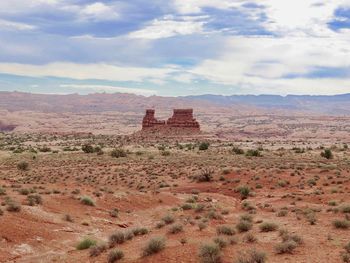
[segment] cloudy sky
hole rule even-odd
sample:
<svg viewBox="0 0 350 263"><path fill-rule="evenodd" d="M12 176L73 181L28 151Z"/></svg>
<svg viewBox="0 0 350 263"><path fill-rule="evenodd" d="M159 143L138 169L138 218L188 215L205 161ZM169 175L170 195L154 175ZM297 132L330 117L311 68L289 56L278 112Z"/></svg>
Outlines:
<svg viewBox="0 0 350 263"><path fill-rule="evenodd" d="M167 95L171 96L195 94L337 94L350 92L350 0L166 0L106 0L102 1L86 0L0 0L0 91L13 90L40 93L57 93L128 92L144 95Z"/></svg>

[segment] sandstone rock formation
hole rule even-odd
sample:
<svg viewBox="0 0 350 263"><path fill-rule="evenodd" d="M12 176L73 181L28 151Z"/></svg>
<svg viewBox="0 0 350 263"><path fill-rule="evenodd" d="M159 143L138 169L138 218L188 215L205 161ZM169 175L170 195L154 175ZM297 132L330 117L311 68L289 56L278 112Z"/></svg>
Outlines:
<svg viewBox="0 0 350 263"><path fill-rule="evenodd" d="M143 131L150 130L163 131L168 130L166 131L172 130L176 131L182 130L186 131L199 132L200 130L200 125L193 116L193 109L174 109L173 116L166 121L158 120L155 117L155 110L151 109L147 109L146 114L143 119L142 126Z"/></svg>
<svg viewBox="0 0 350 263"><path fill-rule="evenodd" d="M155 110L151 109L147 109L146 112L146 114L143 119L142 126L143 129L155 127L162 126L166 125L165 121L160 121L155 118Z"/></svg>

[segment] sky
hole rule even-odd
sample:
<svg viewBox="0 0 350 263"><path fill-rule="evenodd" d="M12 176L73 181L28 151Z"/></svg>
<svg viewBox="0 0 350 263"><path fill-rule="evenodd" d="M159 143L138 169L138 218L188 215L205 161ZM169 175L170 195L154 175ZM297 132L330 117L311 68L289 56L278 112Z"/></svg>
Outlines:
<svg viewBox="0 0 350 263"><path fill-rule="evenodd" d="M350 93L350 0L166 0L108 0L102 1L86 0L0 0L0 91L19 91L37 93L57 94L105 92L109 93L120 92L134 93L140 95L181 96L185 95L214 94L230 95L237 94L304 94L325 95Z"/></svg>

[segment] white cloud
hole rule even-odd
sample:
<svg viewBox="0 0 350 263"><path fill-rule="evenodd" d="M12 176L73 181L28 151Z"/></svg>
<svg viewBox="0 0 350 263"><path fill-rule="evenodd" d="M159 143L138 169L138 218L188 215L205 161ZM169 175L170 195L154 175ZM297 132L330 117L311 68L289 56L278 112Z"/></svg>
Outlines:
<svg viewBox="0 0 350 263"><path fill-rule="evenodd" d="M24 0L26 1L20 0L1 0L0 3L0 13L12 14L21 13L25 13L30 12L34 10L36 11L39 9L56 6L64 2L63 0Z"/></svg>
<svg viewBox="0 0 350 263"><path fill-rule="evenodd" d="M9 21L1 19L0 20L0 29L5 30L25 31L32 30L36 29L36 27L28 24L21 23Z"/></svg>
<svg viewBox="0 0 350 263"><path fill-rule="evenodd" d="M195 75L212 82L240 88L248 93L252 91L260 93L265 90L271 93L327 93L350 92L350 79L332 78L321 78L323 79L301 77L297 78L284 78L288 75L293 74L302 76L312 71L315 67L336 68L343 68L350 67L350 58L349 37L344 36L337 38L286 37L284 38L260 37L232 37L227 44L227 48L220 58L205 60L197 66L188 71Z"/></svg>
<svg viewBox="0 0 350 263"><path fill-rule="evenodd" d="M59 87L66 88L70 88L79 90L83 89L84 90L90 90L94 92L102 92L113 93L117 92L124 93L131 93L139 95L150 96L155 95L158 93L154 90L148 89L143 89L131 88L115 86L103 85L98 85L78 84L63 84Z"/></svg>
<svg viewBox="0 0 350 263"><path fill-rule="evenodd" d="M161 20L156 19L148 26L138 31L132 32L129 35L130 38L151 39L155 39L166 38L178 35L188 35L198 33L202 33L202 29L204 22L197 19L199 18L193 19L183 17L182 20L173 20L172 17L166 17Z"/></svg>
<svg viewBox="0 0 350 263"><path fill-rule="evenodd" d="M96 2L96 3L91 4L84 7L80 12L80 14L81 18L85 19L89 19L97 21L113 20L118 18L119 16L118 12L112 7L100 2Z"/></svg>
<svg viewBox="0 0 350 263"><path fill-rule="evenodd" d="M158 79L161 80L166 79L168 75L176 71L176 69L166 68L153 68L131 67L124 67L106 64L85 64L65 63L54 63L42 65L21 64L15 63L0 63L0 72L3 73L23 76L40 77L45 77L49 76L52 77L69 78L81 80L90 79L121 81L133 81L140 82L150 80L154 81Z"/></svg>
<svg viewBox="0 0 350 263"><path fill-rule="evenodd" d="M174 5L178 12L182 14L193 14L200 13L204 7L211 7L221 9L228 9L234 7L239 7L245 1L229 0L174 0Z"/></svg>

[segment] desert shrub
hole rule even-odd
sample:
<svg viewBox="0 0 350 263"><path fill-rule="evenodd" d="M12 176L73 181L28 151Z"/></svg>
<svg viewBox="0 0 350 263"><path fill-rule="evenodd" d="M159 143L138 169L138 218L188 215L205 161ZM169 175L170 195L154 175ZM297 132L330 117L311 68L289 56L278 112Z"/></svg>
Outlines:
<svg viewBox="0 0 350 263"><path fill-rule="evenodd" d="M348 205L344 205L340 207L340 211L343 213L350 213L350 205L346 204Z"/></svg>
<svg viewBox="0 0 350 263"><path fill-rule="evenodd" d="M170 156L171 154L171 152L166 150L162 151L161 150L161 155L164 156Z"/></svg>
<svg viewBox="0 0 350 263"><path fill-rule="evenodd" d="M109 240L108 240L110 248L111 247L112 247L116 245L116 244L120 244L124 243L126 239L125 236L124 232L118 231L114 233L109 236Z"/></svg>
<svg viewBox="0 0 350 263"><path fill-rule="evenodd" d="M27 198L28 203L30 206L34 206L37 205L42 204L42 197L40 195L36 194L30 194L32 195L28 195Z"/></svg>
<svg viewBox="0 0 350 263"><path fill-rule="evenodd" d="M18 203L12 200L8 200L7 203L6 211L7 210L9 212L20 212L21 210L21 205Z"/></svg>
<svg viewBox="0 0 350 263"><path fill-rule="evenodd" d="M344 246L344 250L345 249L347 253L350 253L350 242L349 242Z"/></svg>
<svg viewBox="0 0 350 263"><path fill-rule="evenodd" d="M295 234L291 234L286 230L282 229L279 231L279 235L281 236L283 242L291 240L295 242L295 243L299 245L303 243L303 239L299 236Z"/></svg>
<svg viewBox="0 0 350 263"><path fill-rule="evenodd" d="M207 225L205 223L201 222L199 224L198 222L198 227L200 231L201 231L207 227Z"/></svg>
<svg viewBox="0 0 350 263"><path fill-rule="evenodd" d="M31 190L24 188L21 189L20 188L18 192L22 195L27 195L31 192L29 191Z"/></svg>
<svg viewBox="0 0 350 263"><path fill-rule="evenodd" d="M245 155L249 157L260 157L261 155L260 151L255 149L256 150L250 149L246 151Z"/></svg>
<svg viewBox="0 0 350 263"><path fill-rule="evenodd" d="M343 262L346 263L350 263L350 253L342 253L341 256Z"/></svg>
<svg viewBox="0 0 350 263"><path fill-rule="evenodd" d="M107 245L104 243L100 243L102 244L97 244L90 247L90 252L89 250L90 257L94 257L98 256L102 253L107 250Z"/></svg>
<svg viewBox="0 0 350 263"><path fill-rule="evenodd" d="M183 226L180 224L175 224L171 226L168 232L172 234L174 234L179 233L183 231Z"/></svg>
<svg viewBox="0 0 350 263"><path fill-rule="evenodd" d="M74 222L73 217L72 219L71 215L67 214L65 214L63 218L65 221L70 222Z"/></svg>
<svg viewBox="0 0 350 263"><path fill-rule="evenodd" d="M125 232L124 233L125 241L133 239L135 235L134 234L133 230L129 230ZM141 233L137 233L140 235L141 235Z"/></svg>
<svg viewBox="0 0 350 263"><path fill-rule="evenodd" d="M346 220L335 220L332 222L334 227L340 229L348 229L350 226L350 221Z"/></svg>
<svg viewBox="0 0 350 263"><path fill-rule="evenodd" d="M240 216L240 220L243 221L253 222L253 218L252 215L246 214Z"/></svg>
<svg viewBox="0 0 350 263"><path fill-rule="evenodd" d="M199 150L203 151L208 149L209 147L209 143L207 142L202 142L201 144L200 142L199 149Z"/></svg>
<svg viewBox="0 0 350 263"><path fill-rule="evenodd" d="M257 241L257 238L253 235L255 234L249 233L247 233L243 238L244 241L248 243L253 243Z"/></svg>
<svg viewBox="0 0 350 263"><path fill-rule="evenodd" d="M157 223L155 227L158 229L159 229L165 226L165 223L162 221L161 221Z"/></svg>
<svg viewBox="0 0 350 263"><path fill-rule="evenodd" d="M119 210L115 208L116 209L111 210L109 213L111 217L117 218L119 214Z"/></svg>
<svg viewBox="0 0 350 263"><path fill-rule="evenodd" d="M195 207L195 212L199 213L203 211L205 207L203 204L197 204Z"/></svg>
<svg viewBox="0 0 350 263"><path fill-rule="evenodd" d="M167 215L163 217L162 220L165 224L170 224L174 222L175 220L173 216L171 215Z"/></svg>
<svg viewBox="0 0 350 263"><path fill-rule="evenodd" d="M133 235L135 236L144 235L149 233L149 230L147 228L143 227L138 227L140 228L134 228L132 231Z"/></svg>
<svg viewBox="0 0 350 263"><path fill-rule="evenodd" d="M90 197L86 196L84 197L82 197L80 201L81 201L82 204L90 206L95 206L95 203L94 202Z"/></svg>
<svg viewBox="0 0 350 263"><path fill-rule="evenodd" d="M210 210L212 211L208 211L208 214L207 212L206 217L210 219L214 219L218 220L223 219L221 218L223 217L214 210Z"/></svg>
<svg viewBox="0 0 350 263"><path fill-rule="evenodd" d="M192 205L188 203L184 203L186 204L181 205L181 208L184 210L188 210L192 209Z"/></svg>
<svg viewBox="0 0 350 263"><path fill-rule="evenodd" d="M267 258L265 253L261 251L258 251L254 249L253 249L246 252L239 256L235 263L262 263L266 262L266 258Z"/></svg>
<svg viewBox="0 0 350 263"><path fill-rule="evenodd" d="M289 211L285 209L281 209L277 214L277 217L283 217L287 216L288 212Z"/></svg>
<svg viewBox="0 0 350 263"><path fill-rule="evenodd" d="M95 245L96 245L97 241L90 238L86 238L84 239L77 244L76 249L78 250L82 250L87 249Z"/></svg>
<svg viewBox="0 0 350 263"><path fill-rule="evenodd" d="M314 211L310 210L307 210L303 213L305 213L305 216L307 220L310 224L311 225L315 225L317 221L316 215Z"/></svg>
<svg viewBox="0 0 350 263"><path fill-rule="evenodd" d="M249 231L252 227L253 226L251 222L244 220L242 220L238 223L237 223L236 227L239 232L245 232Z"/></svg>
<svg viewBox="0 0 350 263"><path fill-rule="evenodd" d="M94 147L92 145L88 144L84 144L82 147L82 151L85 153L94 153Z"/></svg>
<svg viewBox="0 0 350 263"><path fill-rule="evenodd" d="M203 169L197 177L197 181L200 182L208 182L212 181L213 177L213 171L210 169L206 169L208 168L204 169Z"/></svg>
<svg viewBox="0 0 350 263"><path fill-rule="evenodd" d="M240 194L242 200L247 199L249 196L250 192L250 188L247 186L239 186L237 189L237 190Z"/></svg>
<svg viewBox="0 0 350 263"><path fill-rule="evenodd" d="M220 248L221 249L227 246L227 242L221 237L215 237L213 240L213 242L219 246Z"/></svg>
<svg viewBox="0 0 350 263"><path fill-rule="evenodd" d="M205 244L201 246L199 250L199 254L200 262L205 263L217 263L221 262L221 254L219 245L214 243L215 244Z"/></svg>
<svg viewBox="0 0 350 263"><path fill-rule="evenodd" d="M278 229L278 225L276 223L270 222L265 222L263 223L259 226L259 227L262 233L263 232L269 232L274 231Z"/></svg>
<svg viewBox="0 0 350 263"><path fill-rule="evenodd" d="M45 145L37 150L41 151L39 152L45 152L43 153L47 152L51 152L51 148L49 148L49 147Z"/></svg>
<svg viewBox="0 0 350 263"><path fill-rule="evenodd" d="M327 159L331 159L333 158L333 154L331 150L332 149L325 149L320 155L325 158Z"/></svg>
<svg viewBox="0 0 350 263"><path fill-rule="evenodd" d="M128 156L127 155L127 152L123 149L119 148L117 148L113 150L110 155L115 158L119 158Z"/></svg>
<svg viewBox="0 0 350 263"><path fill-rule="evenodd" d="M236 147L233 147L231 151L231 152L235 154L240 155L244 154L244 150L240 148Z"/></svg>
<svg viewBox="0 0 350 263"><path fill-rule="evenodd" d="M235 231L233 227L226 225L220 225L222 226L218 226L216 229L217 234L219 235L223 234L221 235L227 235L231 236L235 234Z"/></svg>
<svg viewBox="0 0 350 263"><path fill-rule="evenodd" d="M0 197L2 195L6 195L6 190L4 188L0 187Z"/></svg>
<svg viewBox="0 0 350 263"><path fill-rule="evenodd" d="M288 241L284 241L281 243L276 245L275 250L277 254L279 254L292 253L295 248L297 247L297 243L295 241L291 240L286 240Z"/></svg>
<svg viewBox="0 0 350 263"><path fill-rule="evenodd" d="M29 163L25 161L20 161L17 165L17 169L21 171L28 171L29 169Z"/></svg>
<svg viewBox="0 0 350 263"><path fill-rule="evenodd" d="M123 251L122 251L118 249L111 251L108 256L108 263L114 263L122 259L123 257L124 259L124 255Z"/></svg>
<svg viewBox="0 0 350 263"><path fill-rule="evenodd" d="M148 241L148 242L144 248L143 251L143 255L146 256L154 254L159 252L165 248L166 243L165 238L161 237L155 237Z"/></svg>

